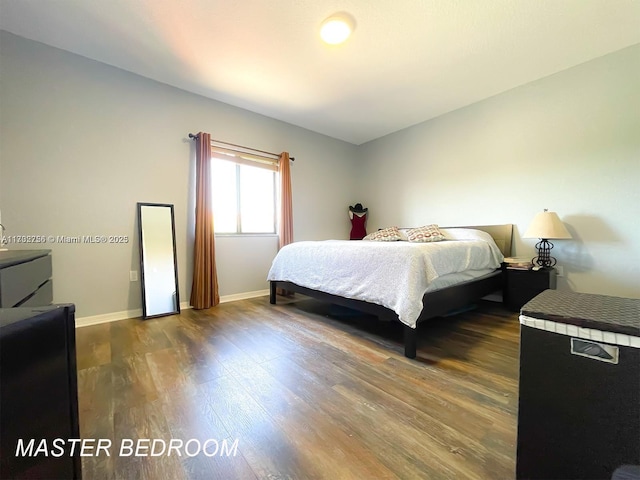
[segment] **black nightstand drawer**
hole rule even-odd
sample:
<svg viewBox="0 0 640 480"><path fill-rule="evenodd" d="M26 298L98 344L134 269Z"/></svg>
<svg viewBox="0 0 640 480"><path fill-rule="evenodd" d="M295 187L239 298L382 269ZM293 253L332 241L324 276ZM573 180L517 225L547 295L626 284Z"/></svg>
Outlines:
<svg viewBox="0 0 640 480"><path fill-rule="evenodd" d="M503 292L503 303L510 309L518 312L523 305L543 291L549 289L555 289L557 273L555 269L542 269L537 271L529 270L520 270L504 268L503 271L504 287Z"/></svg>
<svg viewBox="0 0 640 480"><path fill-rule="evenodd" d="M551 277L555 282L555 269L551 270L540 270L536 271L530 270L523 270L507 269L508 280L508 284L511 288L518 289L546 289L550 288Z"/></svg>

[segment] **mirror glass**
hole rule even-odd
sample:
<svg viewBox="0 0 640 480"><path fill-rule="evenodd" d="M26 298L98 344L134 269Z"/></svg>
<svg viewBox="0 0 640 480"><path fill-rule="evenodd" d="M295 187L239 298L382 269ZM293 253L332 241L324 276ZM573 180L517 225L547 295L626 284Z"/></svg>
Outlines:
<svg viewBox="0 0 640 480"><path fill-rule="evenodd" d="M169 204L138 203L138 217L140 252L140 263L142 294L143 316L145 318L174 314L180 312L179 301L177 264L175 242L175 231L173 205Z"/></svg>

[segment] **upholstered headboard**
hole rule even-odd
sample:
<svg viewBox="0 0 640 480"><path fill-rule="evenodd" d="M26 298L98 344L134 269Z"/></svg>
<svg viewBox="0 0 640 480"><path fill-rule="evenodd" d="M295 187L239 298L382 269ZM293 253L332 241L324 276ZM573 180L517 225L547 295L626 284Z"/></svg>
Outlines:
<svg viewBox="0 0 640 480"><path fill-rule="evenodd" d="M513 224L506 224L502 225L471 226L440 226L440 228L464 228L480 230L489 234L494 240L496 244L505 257L508 257L512 255L512 244ZM405 230L411 227L401 227Z"/></svg>
<svg viewBox="0 0 640 480"><path fill-rule="evenodd" d="M505 224L503 225L473 226L443 227L441 228L467 228L480 230L490 234L505 257L511 256L512 244L513 224Z"/></svg>

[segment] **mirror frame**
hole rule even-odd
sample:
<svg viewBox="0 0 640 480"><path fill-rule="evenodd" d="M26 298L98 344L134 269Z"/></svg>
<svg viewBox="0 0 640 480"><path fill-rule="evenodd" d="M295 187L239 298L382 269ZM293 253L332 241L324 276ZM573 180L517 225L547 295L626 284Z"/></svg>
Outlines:
<svg viewBox="0 0 640 480"><path fill-rule="evenodd" d="M147 319L176 314L180 314L180 299L179 294L178 271L176 247L175 222L174 217L174 204L172 204L137 202L139 250L140 274L142 301L142 305L143 319ZM170 209L171 225L171 233L173 252L174 275L175 291L175 309L171 311L150 315L147 314L146 295L144 260L143 234L142 221L142 208L146 206L151 207L164 207Z"/></svg>

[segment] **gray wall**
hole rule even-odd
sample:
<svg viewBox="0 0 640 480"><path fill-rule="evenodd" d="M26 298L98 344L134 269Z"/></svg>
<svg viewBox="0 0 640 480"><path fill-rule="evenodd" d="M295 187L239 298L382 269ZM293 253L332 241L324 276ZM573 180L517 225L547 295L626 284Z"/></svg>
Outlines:
<svg viewBox="0 0 640 480"><path fill-rule="evenodd" d="M353 204L352 189L355 170L355 146L272 119L176 89L94 61L0 31L0 174L0 208L9 235L129 235L130 243L117 245L59 244L36 245L53 250L54 302L75 302L79 317L139 310L141 304L139 283L129 283L129 271L139 268L136 222L136 201L175 204L181 301L189 301L192 269L193 203L194 145L187 137L188 132L209 131L214 138L275 152L288 151L297 158L292 167L294 214L294 235L296 239L348 238L347 205ZM266 274L276 250L277 237L228 237L217 241L218 272L221 296L267 289ZM9 248L29 248L12 244Z"/></svg>
<svg viewBox="0 0 640 480"><path fill-rule="evenodd" d="M515 223L516 254L533 255L535 241L520 238L535 213L546 207L559 212L575 239L556 242L555 254L568 275L559 282L562 289L640 297L640 243L638 179L640 175L640 102L637 86L640 82L639 47L631 47L358 147L189 93L56 49L0 32L0 210L9 235L129 235L128 245L46 244L53 250L56 302L76 302L79 317L136 312L140 307L139 283L129 283L129 270L138 268L135 205L137 201L175 203L181 300L188 300L191 285L193 218L193 143L187 139L187 132L209 131L214 138L276 152L287 150L298 159L292 165L295 239L349 238L347 206L359 201L370 209L368 230L393 224L408 226L434 222L442 225ZM276 250L276 237L217 237L217 257L221 296L228 296L267 289L265 276Z"/></svg>
<svg viewBox="0 0 640 480"><path fill-rule="evenodd" d="M526 85L363 145L358 152L360 169L367 172L366 180L360 187L361 196L370 208L370 228L393 225L416 226L433 222L444 226L515 223L516 254L533 256L535 241L520 238L536 213L546 208L557 212L573 236L573 240L557 240L553 252L566 274L559 286L581 292L640 297L640 188L640 46L636 45Z"/></svg>

